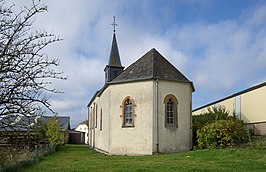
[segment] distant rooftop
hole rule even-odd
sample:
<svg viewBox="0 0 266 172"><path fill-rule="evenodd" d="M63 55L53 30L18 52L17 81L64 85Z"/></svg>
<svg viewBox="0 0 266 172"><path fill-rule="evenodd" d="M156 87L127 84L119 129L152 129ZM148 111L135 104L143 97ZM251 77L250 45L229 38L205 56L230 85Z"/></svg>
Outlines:
<svg viewBox="0 0 266 172"><path fill-rule="evenodd" d="M21 132L25 131L29 131L35 127L37 125L38 121L43 121L47 122L50 119L54 117L55 116L27 116L29 117L23 116L10 116L12 117L7 117L0 120L0 131L17 131ZM70 123L70 117L68 116L57 116L58 122L59 120L61 130L69 129Z"/></svg>

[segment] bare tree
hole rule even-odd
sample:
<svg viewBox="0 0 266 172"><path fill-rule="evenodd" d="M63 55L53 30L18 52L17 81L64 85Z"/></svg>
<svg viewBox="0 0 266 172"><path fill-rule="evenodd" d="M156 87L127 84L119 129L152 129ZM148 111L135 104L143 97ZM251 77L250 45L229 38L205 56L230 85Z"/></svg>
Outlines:
<svg viewBox="0 0 266 172"><path fill-rule="evenodd" d="M4 0L0 0L0 122L0 128L7 125L12 128L12 124L8 122L3 123L4 119L19 118L23 116L31 116L40 115L46 109L52 110L50 107L49 100L47 97L48 93L58 93L58 91L50 88L53 79L67 79L62 77L62 73L54 70L59 64L58 59L50 59L44 52L44 48L51 44L61 40L58 36L48 33L45 31L35 31L33 28L33 23L37 14L47 11L47 6L43 5L38 1L33 0L30 7L23 6L20 11L16 13L14 11L15 4L7 6Z"/></svg>

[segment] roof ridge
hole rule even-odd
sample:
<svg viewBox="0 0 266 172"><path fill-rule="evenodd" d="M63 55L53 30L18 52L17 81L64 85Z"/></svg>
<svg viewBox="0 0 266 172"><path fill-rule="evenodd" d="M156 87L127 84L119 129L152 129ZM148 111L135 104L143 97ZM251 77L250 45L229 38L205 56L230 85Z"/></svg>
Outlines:
<svg viewBox="0 0 266 172"><path fill-rule="evenodd" d="M154 48L153 48L149 51L152 51L153 55L152 56L153 59L152 60L153 65L152 63L152 77L155 78L154 72L155 66L155 53L156 49Z"/></svg>

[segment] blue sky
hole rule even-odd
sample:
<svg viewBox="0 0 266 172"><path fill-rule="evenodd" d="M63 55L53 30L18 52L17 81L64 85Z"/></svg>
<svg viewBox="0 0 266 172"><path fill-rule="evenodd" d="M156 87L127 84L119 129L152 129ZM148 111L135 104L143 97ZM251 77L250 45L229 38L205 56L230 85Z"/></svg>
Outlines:
<svg viewBox="0 0 266 172"><path fill-rule="evenodd" d="M59 70L69 77L67 81L54 81L54 87L66 93L50 97L52 106L60 115L70 115L72 127L86 119L87 113L86 105L95 92L104 85L104 69L109 57L113 30L111 24L115 14L118 25L116 33L122 64L126 67L135 61L152 48L155 48L194 83L196 90L193 94L193 109L255 85L266 81L266 1L262 0L136 0L132 1L126 0L115 0L111 1L105 0L46 0L45 3L48 7L48 12L37 15L34 25L37 30L45 30L60 35L64 40L47 48L46 51L50 57L60 57L60 65ZM9 0L15 3L17 7L31 1Z"/></svg>

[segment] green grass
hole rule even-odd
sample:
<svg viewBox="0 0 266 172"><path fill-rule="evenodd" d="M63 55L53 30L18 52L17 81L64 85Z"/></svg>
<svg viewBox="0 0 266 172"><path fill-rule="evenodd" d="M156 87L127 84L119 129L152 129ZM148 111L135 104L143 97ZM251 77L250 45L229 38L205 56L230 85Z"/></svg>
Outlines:
<svg viewBox="0 0 266 172"><path fill-rule="evenodd" d="M91 149L90 149L83 145L66 145L59 151L51 155L45 157L38 163L20 170L24 172L53 171L242 171L266 171L266 138L263 139L251 144L247 147L243 148L211 149L212 150L197 150L183 153L169 154L162 154L150 156L108 156L98 153Z"/></svg>

